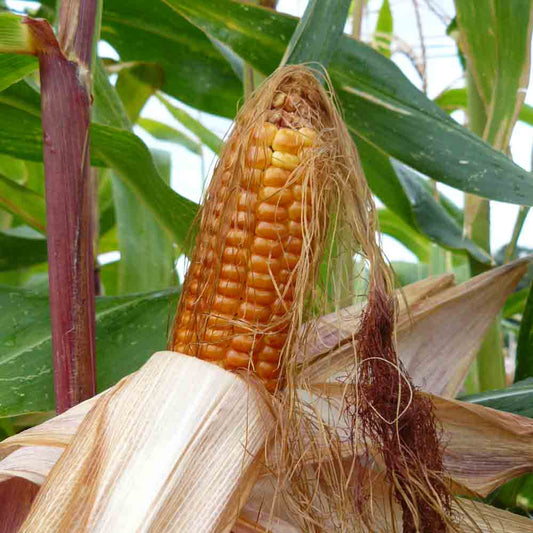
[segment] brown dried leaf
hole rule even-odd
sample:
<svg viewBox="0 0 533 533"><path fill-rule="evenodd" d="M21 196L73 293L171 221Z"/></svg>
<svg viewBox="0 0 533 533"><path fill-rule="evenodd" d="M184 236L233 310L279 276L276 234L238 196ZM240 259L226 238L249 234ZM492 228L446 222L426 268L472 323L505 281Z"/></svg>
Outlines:
<svg viewBox="0 0 533 533"><path fill-rule="evenodd" d="M453 503L454 533L533 533L533 521L521 516L489 506L479 502L459 498ZM301 531L288 516L288 511L278 497L274 506L274 498L275 492L271 489L275 482L272 478L269 484L266 479L256 485L241 512L238 527L243 521L249 529L234 528L233 533L253 533L258 532L281 533L295 533ZM397 504L392 496L391 488L385 480L383 474L375 472L369 472L371 483L371 499L368 506L367 513L371 528L362 524L352 533L389 533L402 531L401 515ZM256 512L259 507L261 512Z"/></svg>
<svg viewBox="0 0 533 533"><path fill-rule="evenodd" d="M400 308L397 329L398 352L406 370L416 384L428 392L453 398L460 389L470 365L475 356L487 329L505 301L525 272L530 259L525 258L491 270L455 287L446 288L435 293L438 288L428 283L429 297L418 287L403 289L410 310ZM314 359L304 371L302 377L314 383L323 383L335 375L346 373L354 365L354 349L352 343L348 342L335 350ZM352 312L350 327L343 326L343 339L350 339L346 331L357 324L357 318ZM329 318L329 324L322 327L325 332L333 318ZM338 342L327 345L334 347Z"/></svg>
<svg viewBox="0 0 533 533"><path fill-rule="evenodd" d="M436 415L444 430L445 466L455 482L484 497L495 489L511 479L527 472L533 472L533 419L527 418L477 405L433 396Z"/></svg>
<svg viewBox="0 0 533 533"><path fill-rule="evenodd" d="M21 531L92 531L125 531L141 529L162 531L229 531L256 477L266 434L274 421L263 401L244 380L204 361L170 352L161 352L154 355L141 370L103 395L84 419L78 431L45 482Z"/></svg>

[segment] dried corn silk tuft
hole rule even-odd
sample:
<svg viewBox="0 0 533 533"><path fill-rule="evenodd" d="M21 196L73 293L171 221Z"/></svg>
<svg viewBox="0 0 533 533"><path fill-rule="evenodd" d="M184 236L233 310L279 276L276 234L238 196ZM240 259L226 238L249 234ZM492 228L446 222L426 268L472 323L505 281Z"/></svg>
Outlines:
<svg viewBox="0 0 533 533"><path fill-rule="evenodd" d="M383 465L403 513L404 531L442 532L450 525L451 492L443 480L442 455L431 403L417 392L397 359L394 340L395 307L390 273L376 239L376 216L373 201L359 165L357 151L332 100L310 69L300 66L280 67L249 100L239 114L208 188L199 220L200 226L172 332L171 349L207 360L224 368L256 376L274 395L271 400L278 408L278 426L269 467L278 475L278 494L286 500L305 531L372 531L371 495L365 488L365 469L357 461L370 462L370 449L377 463ZM353 336L354 359L352 372L342 378L347 390L342 405L334 408L308 400L309 384L299 376L312 361L312 357L305 357L306 347L312 340L312 326L302 327L305 322L326 312L339 301L353 301L356 278L366 275L366 306L359 329ZM342 449L351 446L354 463L346 464ZM355 251L362 271L357 275L351 271ZM339 426L351 428L342 433Z"/></svg>

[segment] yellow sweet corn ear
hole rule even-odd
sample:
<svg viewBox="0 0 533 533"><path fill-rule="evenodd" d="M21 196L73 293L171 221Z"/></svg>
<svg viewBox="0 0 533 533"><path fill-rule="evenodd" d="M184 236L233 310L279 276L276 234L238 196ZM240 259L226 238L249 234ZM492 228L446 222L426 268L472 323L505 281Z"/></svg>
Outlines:
<svg viewBox="0 0 533 533"><path fill-rule="evenodd" d="M330 516L341 513L349 531L358 529L369 497L362 482L356 495L351 489L358 465L339 464L338 450L349 444L358 449L353 456L377 454L401 506L405 532L443 533L450 523L451 496L443 475L442 451L430 400L420 395L398 361L395 343L395 305L392 278L376 239L376 209L363 175L354 143L331 99L313 71L301 66L289 66L278 69L248 101L241 110L215 171L203 205L194 253L183 288L169 346L175 351L205 359L228 370L255 374L271 392L284 387L283 393L270 397L279 415L275 469L280 480L290 479L281 490L300 515L303 530L331 530ZM304 324L309 315L322 313L335 294L352 297L355 280L336 275L353 260L355 250L365 266L368 287L365 310L351 340L354 367L342 379L345 392L341 412L349 429L344 440L330 424L336 423L305 401L299 392L310 388L302 369L309 365L308 336L314 324ZM314 454L319 467L314 480L303 458ZM355 443L355 435L362 435L361 443Z"/></svg>
<svg viewBox="0 0 533 533"><path fill-rule="evenodd" d="M307 119L304 126L295 106L304 107L311 105L301 95L290 92L286 97L274 99L266 116L259 124L243 125L235 133L250 130L247 141L236 154L238 141L233 135L228 142L231 152L224 155L216 168L207 198L212 208L205 206L197 244L185 282L173 335L172 348L176 351L211 361L227 369L248 369L260 378L269 390L274 391L280 378L281 364L280 357L287 338L299 262L303 247L303 220L311 217L311 191L301 187L302 176L295 172L309 153L316 136L312 121ZM228 204L232 204L230 213L224 218L223 212L228 210ZM241 176L237 184L232 177L238 172Z"/></svg>

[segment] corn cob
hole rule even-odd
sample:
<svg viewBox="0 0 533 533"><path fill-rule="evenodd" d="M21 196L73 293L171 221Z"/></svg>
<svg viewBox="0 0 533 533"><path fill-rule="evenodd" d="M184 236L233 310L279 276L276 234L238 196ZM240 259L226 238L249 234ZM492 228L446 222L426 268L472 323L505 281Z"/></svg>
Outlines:
<svg viewBox="0 0 533 533"><path fill-rule="evenodd" d="M287 93L278 90L262 123L247 134L247 142L239 151L234 133L216 170L208 193L196 248L184 286L173 336L173 350L209 360L229 370L248 369L257 375L271 392L277 387L281 368L281 355L289 333L291 309L295 296L297 270L304 245L303 226L312 217L312 195L304 173L297 171L312 147L317 134L312 123L310 105L296 89Z"/></svg>
<svg viewBox="0 0 533 533"><path fill-rule="evenodd" d="M204 201L195 248L183 287L170 345L173 350L205 359L231 371L246 370L256 375L271 392L286 382L288 393L277 397L282 402L278 473L280 478L291 472L290 490L295 507L302 511L303 530L331 530L327 517L341 509L343 516L363 517L368 495L362 490L355 496L348 490L355 474L352 466L339 470L338 451L343 446L342 437L333 430L330 435L328 461L317 451L317 461L321 466L316 483L310 482L302 450L318 449L314 415L308 415L296 392L307 387L301 379L301 365L310 364L305 359L306 332L304 310L320 310L320 291L309 292L316 284L318 270L328 234L339 250L343 247L338 228L346 228L368 266L368 302L353 340L355 375L347 377L350 390L341 408L354 428L349 435L360 434L364 449L370 441L380 453L397 500L403 509L403 531L437 532L445 531L450 504L450 491L442 480L442 453L430 401L419 395L398 362L394 340L394 304L391 278L375 237L375 207L360 168L356 149L346 128L329 97L310 71L298 65L280 68L246 104L223 151ZM321 486L326 497L316 496L315 488ZM331 510L323 509L323 502L331 502ZM345 530L355 530L358 518ZM349 257L353 257L352 247L346 246ZM291 427L296 419L302 424Z"/></svg>

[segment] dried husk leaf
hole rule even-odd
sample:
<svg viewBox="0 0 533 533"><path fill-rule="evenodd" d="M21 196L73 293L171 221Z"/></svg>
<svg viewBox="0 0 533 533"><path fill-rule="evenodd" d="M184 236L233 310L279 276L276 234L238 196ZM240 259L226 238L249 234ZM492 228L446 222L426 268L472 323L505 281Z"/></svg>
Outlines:
<svg viewBox="0 0 533 533"><path fill-rule="evenodd" d="M454 492L485 497L494 490L508 481L527 472L533 472L533 419L473 404L431 395L435 410L435 416L442 430L442 438L444 445L444 466L454 485ZM334 397L341 398L345 393L345 387L340 384L324 383L316 389L331 401ZM343 457L350 458L354 456L350 446L342 447ZM377 455L375 460L378 465L381 459ZM336 430L343 431L339 426Z"/></svg>
<svg viewBox="0 0 533 533"><path fill-rule="evenodd" d="M361 313L364 308L363 303L344 308L321 317L317 320L305 326L309 331L307 335L306 350L299 354L300 359L312 359L322 355L352 339L359 326ZM409 309L425 299L454 285L454 274L445 274L440 276L433 276L410 284L395 292L399 302L398 311L400 319L409 316Z"/></svg>
<svg viewBox="0 0 533 533"><path fill-rule="evenodd" d="M291 520L287 518L288 510L275 496L274 490L275 480L262 479L255 487L242 510L239 520L232 532L237 533L267 532L272 533L293 533L301 531L293 525L291 530ZM533 533L533 521L518 515L474 501L461 498L453 502L454 532L459 533ZM383 474L377 473L369 473L372 483L371 498L368 511L372 524L370 528L362 524L349 533L395 533L402 530L401 514L392 496L392 490L385 480ZM270 509L276 509L272 514L264 511ZM255 515L255 519L249 520Z"/></svg>
<svg viewBox="0 0 533 533"><path fill-rule="evenodd" d="M408 290L404 290L409 309L400 309L397 328L398 352L405 369L416 385L433 394L454 398L461 387L469 367L475 356L487 329L509 295L514 289L526 270L530 259L524 258L479 275L456 287L449 287L425 298L411 298ZM349 342L324 355L317 357L305 370L302 379L307 379L312 383L324 383L333 376L344 373L353 365L353 346ZM356 327L357 315L352 319L344 319ZM349 329L344 326L342 332Z"/></svg>
<svg viewBox="0 0 533 533"><path fill-rule="evenodd" d="M522 474L533 471L533 419L465 402L437 397L433 397L437 418L442 425L444 432L445 456L445 467L455 482L484 497L506 482Z"/></svg>
<svg viewBox="0 0 533 533"><path fill-rule="evenodd" d="M5 482L0 483L0 502L2 508L0 514L0 533L16 533L20 527L27 515L34 499L39 489L38 485L20 477L14 477Z"/></svg>
<svg viewBox="0 0 533 533"><path fill-rule="evenodd" d="M506 300L527 270L531 258L524 258L479 275L456 287L451 288L432 298L411 308L412 323L407 317L398 324L398 341L402 362L416 384L423 387L425 391L442 396L452 398L457 395L466 377L468 370L476 355L487 330Z"/></svg>
<svg viewBox="0 0 533 533"><path fill-rule="evenodd" d="M246 381L205 362L171 352L161 352L154 355L139 372L117 385L97 401L44 484L21 531L93 532L104 531L229 531L257 475L267 434L274 421L264 401Z"/></svg>
<svg viewBox="0 0 533 533"><path fill-rule="evenodd" d="M37 485L41 485L45 480L51 470L63 452L62 448L47 446L25 446L16 450L0 462L0 484L9 480L15 477L23 478Z"/></svg>

